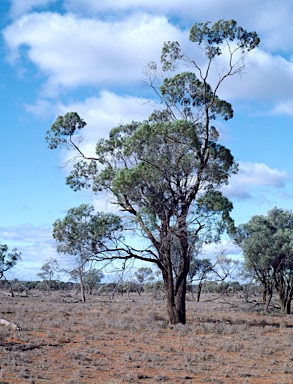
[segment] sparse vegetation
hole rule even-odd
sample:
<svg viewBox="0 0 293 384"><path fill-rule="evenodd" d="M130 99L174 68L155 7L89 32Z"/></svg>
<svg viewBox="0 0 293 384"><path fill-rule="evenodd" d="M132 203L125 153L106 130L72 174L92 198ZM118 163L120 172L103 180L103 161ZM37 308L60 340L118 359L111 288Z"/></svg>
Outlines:
<svg viewBox="0 0 293 384"><path fill-rule="evenodd" d="M5 383L76 383L80 384L91 383L226 383L274 384L280 382L289 383L293 372L292 349L292 337L293 319L289 316L283 316L277 307L274 314L273 307L278 305L278 297L274 296L271 303L272 309L269 317L254 302L263 302L261 289L254 300L247 301L238 295L229 296L221 292L203 293L200 304L188 293L187 308L187 323L170 326L166 315L163 300L154 300L152 293L133 293L133 300L129 301L122 294L115 300L100 301L96 291L84 302L75 302L75 291L68 292L64 303L63 291L53 291L50 296L41 291L31 291L29 297L1 297L0 312L9 321L18 323L23 330L17 331L4 327L0 327L0 351L1 359L0 382Z"/></svg>

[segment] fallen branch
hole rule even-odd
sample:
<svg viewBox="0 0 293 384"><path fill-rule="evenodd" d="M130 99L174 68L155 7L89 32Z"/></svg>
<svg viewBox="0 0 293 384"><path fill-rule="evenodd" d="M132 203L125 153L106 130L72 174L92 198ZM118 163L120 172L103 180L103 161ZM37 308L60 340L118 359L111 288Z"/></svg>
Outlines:
<svg viewBox="0 0 293 384"><path fill-rule="evenodd" d="M12 297L12 293L6 292L1 292L4 296L8 296Z"/></svg>
<svg viewBox="0 0 293 384"><path fill-rule="evenodd" d="M4 320L5 319L0 319L0 325L6 326L15 330L21 330L21 328L17 325L8 321Z"/></svg>

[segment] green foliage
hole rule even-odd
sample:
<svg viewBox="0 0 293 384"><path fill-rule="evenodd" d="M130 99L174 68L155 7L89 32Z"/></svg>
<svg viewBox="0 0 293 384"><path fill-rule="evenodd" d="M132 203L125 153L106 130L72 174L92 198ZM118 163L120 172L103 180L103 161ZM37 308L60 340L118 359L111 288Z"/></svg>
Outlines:
<svg viewBox="0 0 293 384"><path fill-rule="evenodd" d="M83 129L86 124L79 116L76 112L70 112L63 116L59 116L51 127L51 129L47 131L46 139L48 143L49 149L55 149L62 144L67 144L67 137L71 138L74 133L78 130Z"/></svg>
<svg viewBox="0 0 293 384"><path fill-rule="evenodd" d="M93 268L91 269L85 273L83 281L84 281L84 283L89 285L92 287L94 287L98 285L104 277L102 271L95 268Z"/></svg>
<svg viewBox="0 0 293 384"><path fill-rule="evenodd" d="M179 118L200 124L207 108L209 109L209 120L215 120L216 118L221 116L225 121L233 117L233 110L231 104L218 98L211 89L210 85L203 81L199 80L193 72L183 72L171 78L165 78L161 87L160 88L162 96L167 104L167 108L161 112L157 110L151 115L150 119L156 121L167 121L175 119L175 107L179 112Z"/></svg>
<svg viewBox="0 0 293 384"><path fill-rule="evenodd" d="M211 260L206 258L204 259L197 258L193 258L191 262L189 271L188 276L188 278L190 282L197 280L201 281L205 279L209 273L213 271L214 266L211 262Z"/></svg>
<svg viewBox="0 0 293 384"><path fill-rule="evenodd" d="M5 272L9 270L14 267L21 258L21 254L16 248L12 249L9 253L9 247L5 244L0 244L0 279L3 278Z"/></svg>
<svg viewBox="0 0 293 384"><path fill-rule="evenodd" d="M69 209L66 215L63 219L58 219L53 225L53 236L57 242L57 252L73 255L87 259L103 251L109 242L113 241L118 235L117 234L122 230L121 219L115 215L101 212L95 213L93 206L83 204L78 207Z"/></svg>
<svg viewBox="0 0 293 384"><path fill-rule="evenodd" d="M237 26L237 22L234 20L225 21L227 20L218 20L210 29L210 22L204 23L195 23L190 32L190 41L191 41L200 45L204 42L206 46L206 53L209 58L222 54L221 45L226 42L235 42L238 47L240 48L242 53L249 51L253 49L259 45L260 40L256 32L248 32L241 27Z"/></svg>
<svg viewBox="0 0 293 384"><path fill-rule="evenodd" d="M50 262L46 262L41 268L41 272L36 275L44 280L52 280L52 279L54 275L54 270Z"/></svg>
<svg viewBox="0 0 293 384"><path fill-rule="evenodd" d="M158 221L162 220L164 215L169 215L170 219L183 210L185 206L192 203L194 193L200 188L205 192L198 202L198 214L207 214L207 212L221 213L224 220L228 218L233 205L215 189L228 182L228 178L231 173L236 172L237 167L229 150L213 141L206 143L198 132L196 125L183 121L174 122L152 122L134 123L114 128L110 133L108 140L100 140L97 145L97 157L104 168L92 175L92 184L94 191L109 190L115 195L118 203L121 207L137 216L138 220L145 219L148 229L154 229ZM67 183L75 189L82 188L89 180L93 163L82 162L82 171L80 163L74 166L74 170L67 179ZM209 163L204 165L204 169L201 178L202 184L198 186L196 182L199 170L203 165L204 151L208 152Z"/></svg>
<svg viewBox="0 0 293 384"><path fill-rule="evenodd" d="M135 273L134 275L138 283L143 284L147 282L150 282L154 280L154 276L153 271L151 268L145 267L140 267Z"/></svg>
<svg viewBox="0 0 293 384"><path fill-rule="evenodd" d="M242 249L245 260L245 265L246 269L254 273L258 279L265 287L269 282L273 284L279 293L282 306L290 302L293 294L293 212L289 210L283 210L278 208L272 208L265 217L264 215L253 216L249 222L238 227L234 237L235 241Z"/></svg>
<svg viewBox="0 0 293 384"><path fill-rule="evenodd" d="M258 46L260 42L260 40L256 32L248 32L238 25L235 20L219 20L210 27L211 22L201 23L195 23L190 31L189 40L204 49L208 59L211 60L223 53L223 46L235 44L238 50L243 54L250 51ZM180 46L178 42L169 42L164 44L161 59L163 63L163 70L173 70L176 68L175 63L179 60L184 59L184 55L181 50Z"/></svg>
<svg viewBox="0 0 293 384"><path fill-rule="evenodd" d="M242 248L247 268L249 269L257 267L261 270L266 270L270 268L280 268L290 262L291 254L293 250L293 212L274 208L265 216L261 215L253 216L247 224L243 224L238 227L235 236L236 243Z"/></svg>

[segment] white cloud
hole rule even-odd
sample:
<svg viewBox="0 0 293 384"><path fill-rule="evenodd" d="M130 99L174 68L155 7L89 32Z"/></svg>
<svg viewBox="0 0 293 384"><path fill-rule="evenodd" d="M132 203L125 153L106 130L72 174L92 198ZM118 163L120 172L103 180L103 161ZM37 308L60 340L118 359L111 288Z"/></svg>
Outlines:
<svg viewBox="0 0 293 384"><path fill-rule="evenodd" d="M94 135L96 140L104 136L108 133L110 129L120 124L130 123L132 121L140 121L145 119L149 116L153 109L149 104L147 99L144 99L127 95L118 95L103 89L98 97L87 98L86 100L58 106L58 113L64 114L69 111L77 111L84 119L87 123L86 133L91 136Z"/></svg>
<svg viewBox="0 0 293 384"><path fill-rule="evenodd" d="M220 244L210 243L212 244L205 244L203 248L203 254L200 256L203 258L209 258L215 261L215 259L220 257L225 255L228 259L231 258L235 259L235 255L237 258L240 256L241 252L240 248L236 245L228 238L223 238Z"/></svg>
<svg viewBox="0 0 293 384"><path fill-rule="evenodd" d="M27 57L47 78L47 92L54 94L59 87L72 89L77 86L119 86L123 85L127 87L137 85L142 78L142 68L149 62L159 57L163 42L167 39L178 39L183 33L167 22L165 17L152 17L140 14L121 21L113 22L108 22L95 19L82 19L72 15L62 15L54 13L33 13L18 19L4 30L3 35L8 46L10 62L18 63L23 57L21 48L26 47Z"/></svg>
<svg viewBox="0 0 293 384"><path fill-rule="evenodd" d="M57 1L55 0L11 0L11 3L10 14L12 18L15 18L30 11L35 8L43 8L50 4L54 3Z"/></svg>
<svg viewBox="0 0 293 384"><path fill-rule="evenodd" d="M127 13L143 9L146 12L159 14L163 13L170 16L174 15L178 18L186 18L188 22L203 21L214 21L223 18L229 19L238 16L240 19L245 13L255 20L263 8L263 4L257 3L251 0L241 3L236 2L232 0L220 0L212 4L204 0L184 0L177 2L166 0L156 1L158 0L126 0L122 1L110 0L106 1L86 0L65 0L65 8L70 11L91 15L93 14L97 15L104 13L111 15L119 14L119 12L123 12Z"/></svg>
<svg viewBox="0 0 293 384"><path fill-rule="evenodd" d="M246 185L255 186L264 185L271 186L279 188L284 187L286 181L292 178L285 171L281 171L276 169L269 168L266 164L262 163L250 163L240 162L240 166L239 173L233 177L237 178L242 183Z"/></svg>
<svg viewBox="0 0 293 384"><path fill-rule="evenodd" d="M91 16L105 14L111 17L125 15L138 10L143 10L148 13L157 15L164 14L171 18L174 17L185 25L190 27L195 22L204 22L209 21L214 22L220 19L235 19L240 25L249 30L256 30L261 37L262 43L265 49L272 49L276 51L283 50L287 52L292 48L292 24L293 4L287 0L281 0L277 2L272 0L264 0L260 1L248 0L244 2L238 2L234 0L221 0L211 3L205 0L183 0L179 2L164 0L159 1L155 0L126 0L122 1L110 0L105 1L87 0L65 0L65 8L71 12L75 12Z"/></svg>
<svg viewBox="0 0 293 384"><path fill-rule="evenodd" d="M53 116L54 115L54 111L52 109L52 103L46 100L37 100L35 104L24 104L24 107L27 111L28 112L42 119L45 119Z"/></svg>
<svg viewBox="0 0 293 384"><path fill-rule="evenodd" d="M293 81L293 62L278 55L273 55L258 49L252 51L247 58L247 67L241 77L236 75L229 78L224 82L220 89L221 97L227 100L235 99L242 100L257 100L269 104L278 102L292 96L291 85Z"/></svg>
<svg viewBox="0 0 293 384"><path fill-rule="evenodd" d="M0 242L8 245L10 250L15 247L20 251L22 260L18 262L16 266L7 274L7 278L17 278L23 280L36 278L36 274L40 271L42 265L49 259L58 257L55 245L55 241L52 236L52 226L41 226L37 227L29 224L24 225L5 227L0 227Z"/></svg>
<svg viewBox="0 0 293 384"><path fill-rule="evenodd" d="M42 226L36 227L29 224L24 224L26 225L22 225L15 227L0 227L0 238L3 243L7 242L15 244L18 243L28 244L32 244L36 242L36 240L43 242L47 242L52 240L52 226Z"/></svg>
<svg viewBox="0 0 293 384"><path fill-rule="evenodd" d="M278 103L272 108L271 113L273 115L282 115L293 116L293 100L291 99L289 99L282 102Z"/></svg>
<svg viewBox="0 0 293 384"><path fill-rule="evenodd" d="M135 121L142 121L150 115L153 109L148 100L137 97L126 95L118 95L108 91L102 90L98 97L91 97L84 100L66 104L60 103L54 104L41 99L34 105L25 105L27 111L41 117L51 116L55 118L59 115L63 115L69 112L77 112L80 116L87 124L86 128L80 133L84 138L82 145L82 149L89 155L94 155L96 142L100 139L107 136L110 130L120 124L126 124Z"/></svg>
<svg viewBox="0 0 293 384"><path fill-rule="evenodd" d="M165 16L151 15L136 13L118 20L109 19L81 18L77 15L71 14L64 15L46 12L27 14L15 21L4 30L3 35L9 49L9 59L11 63L25 67L27 64L25 59L34 64L44 79L43 96L55 96L61 91L73 90L81 86L93 86L98 88L111 89L122 87L128 91L139 90L143 78L142 71L146 64L150 61L159 59L163 42L169 40L179 40L192 58L197 54L192 44L187 44L187 30L182 30L177 26L172 24ZM281 104L291 97L291 84L293 80L293 65L292 61L284 57L266 52L261 49L256 49L248 56L248 61L253 63L252 68L248 65L246 73L241 78L234 76L224 82L220 89L220 96L230 101L238 99L265 101L271 105L276 103ZM36 113L43 113L44 103L34 106ZM105 9L101 2L89 3L99 9ZM199 11L208 8L199 2ZM260 14L272 11L268 3L268 8ZM239 13L239 5L235 8ZM106 8L111 8L111 3ZM129 2L128 7L133 3ZM278 113L283 109L279 108ZM124 4L122 8L128 6ZM222 1L226 4L231 3Z"/></svg>
<svg viewBox="0 0 293 384"><path fill-rule="evenodd" d="M58 262L60 267L69 270L72 266L74 258L73 256L58 254L56 250L56 243L52 235L52 226L39 226L39 227L29 224L24 225L5 227L0 227L0 244L7 244L10 250L14 248L21 252L21 260L17 262L16 266L10 270L4 275L9 279L17 278L21 280L37 280L40 278L36 275L41 271L41 267L48 261L55 258ZM69 279L68 278L67 274L61 273L61 278Z"/></svg>
<svg viewBox="0 0 293 384"><path fill-rule="evenodd" d="M261 163L239 162L239 172L231 177L228 185L222 188L223 192L227 197L232 198L236 198L242 200L244 200L252 198L253 189L256 187L263 187L284 188L287 181L292 180L292 178L286 171L282 171L268 167L265 163Z"/></svg>

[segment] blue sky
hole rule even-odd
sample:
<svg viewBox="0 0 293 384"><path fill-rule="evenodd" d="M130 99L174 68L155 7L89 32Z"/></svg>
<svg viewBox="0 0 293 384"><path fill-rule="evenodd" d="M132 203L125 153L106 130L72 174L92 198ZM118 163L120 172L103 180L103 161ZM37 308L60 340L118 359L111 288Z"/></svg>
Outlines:
<svg viewBox="0 0 293 384"><path fill-rule="evenodd" d="M234 19L248 31L256 30L261 39L261 46L250 56L251 64L241 78L234 76L220 89L220 96L233 104L234 118L226 123L220 122L221 139L240 163L239 175L233 177L225 192L234 204L233 217L237 224L248 221L253 214L264 214L274 206L291 210L293 206L292 157L293 87L293 4L287 0L247 0L243 3L232 0L183 0L179 2L144 0L104 1L84 0L1 0L0 7L1 39L0 46L0 96L1 110L0 119L1 139L0 242L22 250L23 260L13 271L11 276L26 279L35 279L46 259L56 256L55 245L51 235L53 222L64 215L66 210L83 202L92 202L99 209L112 209L109 202L85 192L74 193L64 184L68 169L60 167L66 159L67 154L49 150L45 141L46 132L57 116L75 110L87 121L84 150L93 151L96 140L107 135L111 127L134 120L142 120L150 114L151 108L145 101L152 96L144 82L143 69L149 61L159 61L162 43L174 39L186 44L189 29L195 22L216 21L220 19ZM235 253L234 247L225 242L228 252Z"/></svg>

